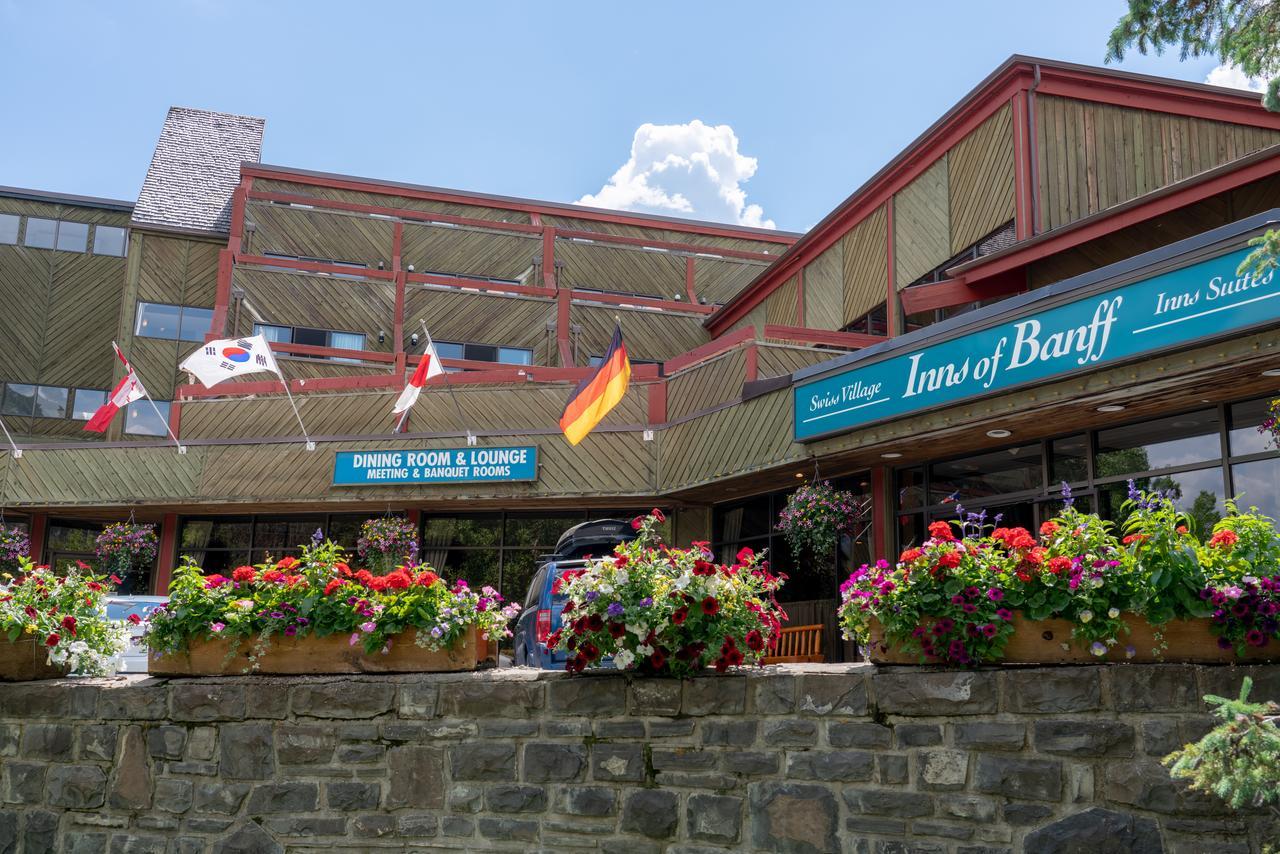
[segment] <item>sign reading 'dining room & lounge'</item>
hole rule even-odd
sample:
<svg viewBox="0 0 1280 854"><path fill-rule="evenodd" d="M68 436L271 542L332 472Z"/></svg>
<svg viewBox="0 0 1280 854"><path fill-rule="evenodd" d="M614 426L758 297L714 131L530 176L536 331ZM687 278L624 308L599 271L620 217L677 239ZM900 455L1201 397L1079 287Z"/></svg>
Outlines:
<svg viewBox="0 0 1280 854"><path fill-rule="evenodd" d="M515 447L471 447L456 449L440 449L338 452L335 458L333 485L338 486L369 485L437 484L492 482L532 481L537 480L537 448L533 446Z"/></svg>
<svg viewBox="0 0 1280 854"><path fill-rule="evenodd" d="M1141 355L1169 349L1280 319L1280 276L1273 270L1260 277L1236 275L1237 267L1249 250L1241 250L1068 303L901 355L825 377L793 389L794 437L799 441L852 429L874 422L987 394Z"/></svg>

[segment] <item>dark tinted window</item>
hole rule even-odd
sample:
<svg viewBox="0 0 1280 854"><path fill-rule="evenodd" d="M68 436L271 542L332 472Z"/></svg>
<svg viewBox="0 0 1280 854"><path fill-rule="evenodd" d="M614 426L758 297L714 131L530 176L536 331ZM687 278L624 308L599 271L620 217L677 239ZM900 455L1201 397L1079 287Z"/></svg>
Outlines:
<svg viewBox="0 0 1280 854"><path fill-rule="evenodd" d="M1270 398L1262 399L1235 404L1230 407L1230 419L1231 429L1229 435L1230 452L1234 457L1273 450L1270 440L1266 434L1259 432L1258 427L1266 418L1270 405Z"/></svg>
<svg viewBox="0 0 1280 854"><path fill-rule="evenodd" d="M1072 483L1082 482L1088 479L1088 459L1089 441L1086 434L1053 440L1051 444L1051 483L1056 484L1065 481Z"/></svg>
<svg viewBox="0 0 1280 854"><path fill-rule="evenodd" d="M933 465L930 474L930 504L962 503L967 506L987 497L1038 489L1043 486L1040 444L1012 447ZM969 509L978 510L979 506L975 505Z"/></svg>
<svg viewBox="0 0 1280 854"><path fill-rule="evenodd" d="M7 383L4 388L3 402L0 406L0 411L5 415L30 417L34 412L36 392L36 386L27 384Z"/></svg>
<svg viewBox="0 0 1280 854"><path fill-rule="evenodd" d="M1217 410L1204 410L1198 412L1175 416L1099 431L1095 477L1106 477L1187 465L1219 458L1221 451Z"/></svg>
<svg viewBox="0 0 1280 854"><path fill-rule="evenodd" d="M37 390L34 413L37 417L50 418L63 418L67 415L68 392L66 388L46 386L38 386Z"/></svg>

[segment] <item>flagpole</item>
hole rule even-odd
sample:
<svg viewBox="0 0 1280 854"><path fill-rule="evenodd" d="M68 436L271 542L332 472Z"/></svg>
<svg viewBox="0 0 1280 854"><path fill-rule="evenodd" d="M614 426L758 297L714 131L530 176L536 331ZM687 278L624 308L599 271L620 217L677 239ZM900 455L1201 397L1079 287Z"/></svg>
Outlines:
<svg viewBox="0 0 1280 854"><path fill-rule="evenodd" d="M175 442L179 455L186 455L187 449L180 441L173 432L166 417L160 411L156 403L144 386L139 385L142 389L144 394L151 405L157 416L165 425L167 434Z"/></svg>
<svg viewBox="0 0 1280 854"><path fill-rule="evenodd" d="M0 429L2 429L11 449L13 458L16 459L20 459L23 453L22 449L18 448L12 436L4 423L3 419L0 419Z"/></svg>
<svg viewBox="0 0 1280 854"><path fill-rule="evenodd" d="M314 451L316 447L315 443L311 440L302 420L297 406L291 394L289 387L289 382L284 377L277 364L277 372L281 379L285 392L297 419L304 436L307 451Z"/></svg>
<svg viewBox="0 0 1280 854"><path fill-rule="evenodd" d="M446 369L444 372L444 384L448 391L459 419L459 423L465 427L467 437L468 445L474 444L475 437L470 428L466 427L466 419L456 398L454 390L449 381L449 373ZM424 320L420 319L420 323L427 338L427 344L428 348L434 349L433 341Z"/></svg>

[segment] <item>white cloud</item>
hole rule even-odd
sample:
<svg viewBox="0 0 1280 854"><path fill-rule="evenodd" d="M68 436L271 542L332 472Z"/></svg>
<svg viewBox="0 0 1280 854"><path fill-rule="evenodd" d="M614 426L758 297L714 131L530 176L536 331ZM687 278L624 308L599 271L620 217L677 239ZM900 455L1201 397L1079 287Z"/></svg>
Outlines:
<svg viewBox="0 0 1280 854"><path fill-rule="evenodd" d="M1263 78L1248 77L1237 65L1225 63L1212 69L1204 79L1207 84L1252 91L1261 93L1265 90L1266 82Z"/></svg>
<svg viewBox="0 0 1280 854"><path fill-rule="evenodd" d="M730 125L708 126L698 119L684 124L668 125L643 124L635 132L628 161L620 167L598 193L584 195L575 204L653 214L684 216L756 227L775 228L775 222L766 218L760 205L747 203L743 184L756 173L758 159L740 154L738 138Z"/></svg>

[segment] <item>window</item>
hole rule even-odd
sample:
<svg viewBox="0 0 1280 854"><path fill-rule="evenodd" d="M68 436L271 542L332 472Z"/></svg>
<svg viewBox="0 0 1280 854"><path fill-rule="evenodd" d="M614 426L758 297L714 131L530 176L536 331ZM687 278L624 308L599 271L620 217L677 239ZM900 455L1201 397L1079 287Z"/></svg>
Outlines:
<svg viewBox="0 0 1280 854"><path fill-rule="evenodd" d="M167 436L170 402L166 401L154 401L154 407L148 399L135 401L127 406L126 418L124 432L128 434L144 436Z"/></svg>
<svg viewBox="0 0 1280 854"><path fill-rule="evenodd" d="M36 386L29 384L7 383L4 388L3 402L0 406L0 410L4 415L26 417L31 417L34 411L36 392Z"/></svg>
<svg viewBox="0 0 1280 854"><path fill-rule="evenodd" d="M366 350L366 334L302 327L294 327L255 323L253 327L254 335L262 335L269 343L292 344L351 350ZM334 356L330 357L299 353L289 354L295 358L320 358L336 362L355 363L358 359Z"/></svg>
<svg viewBox="0 0 1280 854"><path fill-rule="evenodd" d="M68 389L61 387L37 386L37 391L35 399L35 416L42 418L65 418L67 413Z"/></svg>
<svg viewBox="0 0 1280 854"><path fill-rule="evenodd" d="M841 331L877 335L887 335L888 331L886 304L883 302L859 318L846 325Z"/></svg>
<svg viewBox="0 0 1280 854"><path fill-rule="evenodd" d="M126 255L126 229L117 227L98 225L95 229L93 248L93 255L105 255L122 257Z"/></svg>
<svg viewBox="0 0 1280 854"><path fill-rule="evenodd" d="M522 365L532 365L533 350L529 349L469 342L434 341L436 349L441 359L454 359Z"/></svg>
<svg viewBox="0 0 1280 854"><path fill-rule="evenodd" d="M651 360L639 359L628 357L628 361L632 366L643 365L663 365L662 361L658 360ZM601 365L603 361L603 355L599 356L588 356L588 367L597 367Z"/></svg>
<svg viewBox="0 0 1280 854"><path fill-rule="evenodd" d="M16 383L8 383L5 387L2 403L0 403L0 414L19 417L64 418L67 412L68 388Z"/></svg>
<svg viewBox="0 0 1280 854"><path fill-rule="evenodd" d="M202 342L211 327L213 314L212 309L145 302L139 302L135 324L135 336L184 341Z"/></svg>
<svg viewBox="0 0 1280 854"><path fill-rule="evenodd" d="M300 261L310 263L324 264L361 270L368 269L368 265L364 263L306 256L296 256L270 252L263 252L262 257L286 260ZM330 276L362 280L367 277L357 274L346 274L305 271L313 275ZM293 268L272 266L271 269L294 271Z"/></svg>
<svg viewBox="0 0 1280 854"><path fill-rule="evenodd" d="M26 228L23 245L34 248L53 249L56 244L57 221L42 218L28 217L26 223Z"/></svg>
<svg viewBox="0 0 1280 854"><path fill-rule="evenodd" d="M75 389L70 418L74 420L89 420L100 407L106 403L107 392L103 390L87 389L79 388Z"/></svg>
<svg viewBox="0 0 1280 854"><path fill-rule="evenodd" d="M1100 477L1119 476L1189 465L1218 459L1221 455L1220 428L1217 410L1204 410L1199 412L1148 421L1099 431L1097 441L1096 475Z"/></svg>
<svg viewBox="0 0 1280 854"><path fill-rule="evenodd" d="M253 328L254 335L261 335L268 343L292 343L292 329L288 327L277 326L265 324L255 324Z"/></svg>
<svg viewBox="0 0 1280 854"><path fill-rule="evenodd" d="M62 221L58 224L57 241L56 246L59 251L86 252L89 228L88 224L83 223Z"/></svg>
<svg viewBox="0 0 1280 854"><path fill-rule="evenodd" d="M0 244L16 244L18 240L18 236L20 219L17 215L5 214L0 214Z"/></svg>

